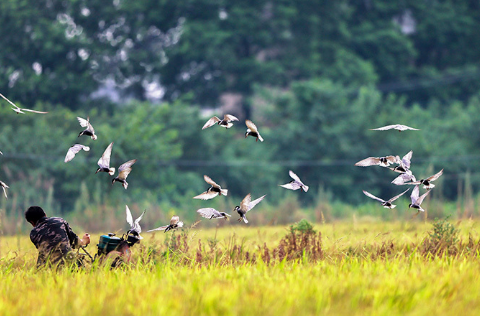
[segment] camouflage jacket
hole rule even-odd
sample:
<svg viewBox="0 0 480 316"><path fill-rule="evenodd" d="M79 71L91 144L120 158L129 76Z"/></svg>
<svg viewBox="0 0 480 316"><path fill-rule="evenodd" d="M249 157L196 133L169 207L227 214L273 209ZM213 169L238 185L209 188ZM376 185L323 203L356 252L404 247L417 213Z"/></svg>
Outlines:
<svg viewBox="0 0 480 316"><path fill-rule="evenodd" d="M32 230L30 234L30 239L39 251L37 262L37 267L44 265L48 262L52 264L62 263L67 254L71 252L72 248L76 247L78 243L78 237L72 230L69 225L64 219L57 217L45 217L40 220Z"/></svg>

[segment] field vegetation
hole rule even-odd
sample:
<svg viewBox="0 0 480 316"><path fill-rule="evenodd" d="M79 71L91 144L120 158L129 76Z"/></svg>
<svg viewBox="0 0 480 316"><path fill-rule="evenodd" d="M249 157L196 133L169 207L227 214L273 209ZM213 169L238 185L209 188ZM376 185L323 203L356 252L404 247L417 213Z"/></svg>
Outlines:
<svg viewBox="0 0 480 316"><path fill-rule="evenodd" d="M432 223L416 221L387 222L349 221L312 225L306 221L301 221L292 226L203 228L198 226L171 233L144 234L145 239L133 248L133 263L111 270L108 265L91 264L79 269L35 270L36 251L26 236L2 237L0 244L0 274L3 281L0 287L0 314L61 315L70 314L81 315L196 314L203 315L316 314L339 315L416 315L429 313L475 315L480 309L477 297L480 285L476 280L480 262L480 234L477 229L479 221L470 220L458 221L438 220ZM93 253L96 248L93 241L88 250ZM91 240L98 240L99 235L94 235Z"/></svg>

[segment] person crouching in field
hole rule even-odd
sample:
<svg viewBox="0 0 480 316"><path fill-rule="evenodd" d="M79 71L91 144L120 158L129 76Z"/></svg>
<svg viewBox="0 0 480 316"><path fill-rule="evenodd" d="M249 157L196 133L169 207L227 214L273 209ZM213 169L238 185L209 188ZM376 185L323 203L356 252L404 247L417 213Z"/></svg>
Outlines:
<svg viewBox="0 0 480 316"><path fill-rule="evenodd" d="M26 220L34 227L30 234L30 239L39 251L37 262L37 268L41 267L47 264L52 265L63 265L69 258L73 256L72 248L88 245L90 242L90 235L85 233L81 240L72 230L67 222L63 218L55 217L47 217L43 209L38 206L31 206L25 213Z"/></svg>

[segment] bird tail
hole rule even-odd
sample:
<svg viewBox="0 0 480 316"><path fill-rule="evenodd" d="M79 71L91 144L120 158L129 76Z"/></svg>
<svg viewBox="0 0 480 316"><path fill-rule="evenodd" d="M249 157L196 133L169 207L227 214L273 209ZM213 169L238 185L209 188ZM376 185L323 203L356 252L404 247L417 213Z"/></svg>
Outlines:
<svg viewBox="0 0 480 316"><path fill-rule="evenodd" d="M435 185L431 183L427 186L424 186L424 189L430 190L435 187Z"/></svg>
<svg viewBox="0 0 480 316"><path fill-rule="evenodd" d="M221 189L221 195L227 196L228 192L228 190L226 189Z"/></svg>
<svg viewBox="0 0 480 316"><path fill-rule="evenodd" d="M309 188L308 186L304 185L303 184L302 190L303 188L304 192L307 192Z"/></svg>
<svg viewBox="0 0 480 316"><path fill-rule="evenodd" d="M258 134L258 139L262 142L265 140L259 135Z"/></svg>
<svg viewBox="0 0 480 316"><path fill-rule="evenodd" d="M115 168L113 167L111 168L109 168L109 175L114 175L115 171Z"/></svg>
<svg viewBox="0 0 480 316"><path fill-rule="evenodd" d="M242 218L245 223L248 223L248 221L244 215Z"/></svg>
<svg viewBox="0 0 480 316"><path fill-rule="evenodd" d="M122 184L125 189L129 188L128 187L128 182L124 181Z"/></svg>

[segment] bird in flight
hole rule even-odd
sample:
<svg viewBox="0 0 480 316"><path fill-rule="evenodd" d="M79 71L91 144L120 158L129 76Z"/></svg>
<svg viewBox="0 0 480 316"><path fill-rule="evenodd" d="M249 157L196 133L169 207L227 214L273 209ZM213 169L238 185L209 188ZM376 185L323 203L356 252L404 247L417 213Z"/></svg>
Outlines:
<svg viewBox="0 0 480 316"><path fill-rule="evenodd" d="M397 195L386 201L382 199L377 197L370 193L364 190L363 191L364 194L369 197L376 200L381 202L385 209L386 208L392 209L396 207L396 205L394 205L391 203L400 197L408 191L410 189L408 189L406 190L400 194Z"/></svg>
<svg viewBox="0 0 480 316"><path fill-rule="evenodd" d="M250 120L246 120L246 122L247 130L245 134L245 139L248 136L256 137L256 141L260 140L262 143L264 140L259 133L257 128L255 124Z"/></svg>
<svg viewBox="0 0 480 316"><path fill-rule="evenodd" d="M391 156L379 157L369 157L355 163L355 166L359 166L363 167L377 165L384 167L388 167L390 164L397 163L397 159L395 156L389 155Z"/></svg>
<svg viewBox="0 0 480 316"><path fill-rule="evenodd" d="M228 191L227 189L222 189L221 186L214 182L211 178L206 175L204 175L204 179L207 183L211 185L211 187L204 192L199 195L195 196L194 199L199 199L206 200L211 199L219 195L223 195L227 197Z"/></svg>
<svg viewBox="0 0 480 316"><path fill-rule="evenodd" d="M216 116L214 116L207 121L202 128L202 130L210 127L216 124L226 128L227 129L233 126L233 121L239 121L238 118L234 116L229 114L225 114L223 119L221 120Z"/></svg>
<svg viewBox="0 0 480 316"><path fill-rule="evenodd" d="M69 148L64 160L65 162L66 163L72 160L78 152L79 152L83 149L84 151L88 151L91 149L87 146L85 146L81 144L75 144Z"/></svg>
<svg viewBox="0 0 480 316"><path fill-rule="evenodd" d="M148 232L159 231L163 230L165 233L170 230L175 229L182 227L183 227L183 222L179 221L179 216L173 216L171 219L170 224L168 225L163 226L150 230L146 231Z"/></svg>
<svg viewBox="0 0 480 316"><path fill-rule="evenodd" d="M407 130L420 130L415 128L414 128L404 125L399 124L396 124L392 125L388 125L386 126L373 129L370 130L379 130L383 131L386 130L395 129L399 131L400 132Z"/></svg>
<svg viewBox="0 0 480 316"><path fill-rule="evenodd" d="M4 96L1 93L0 96L8 102L13 106L12 110L13 110L18 114L25 114L25 112L29 112L42 114L46 114L49 112L45 112L39 111L23 108L21 108L17 106L12 102Z"/></svg>
<svg viewBox="0 0 480 316"><path fill-rule="evenodd" d="M223 218L226 220L227 220L229 219L227 218L232 216L224 212L220 212L213 208L203 208L197 210L197 214L198 212L202 217L210 219L215 218Z"/></svg>
<svg viewBox="0 0 480 316"><path fill-rule="evenodd" d="M142 231L139 223L145 213L145 211L143 211L141 215L134 221L130 210L128 206L126 204L126 220L127 222L131 227L127 233L127 236L130 232L131 233L140 239L142 239L144 238L140 236L141 231Z"/></svg>
<svg viewBox="0 0 480 316"><path fill-rule="evenodd" d="M430 182L432 182L438 179L443 173L443 168L442 170L435 174L425 179L420 179L422 180L407 183L405 184L414 185L418 185L423 184L425 189L429 190L436 186Z"/></svg>
<svg viewBox="0 0 480 316"><path fill-rule="evenodd" d="M113 175L115 172L115 168L110 168L110 160L113 143L113 142L109 144L109 145L105 150L101 157L98 161L97 163L99 167L96 172L96 173L101 172L107 172L110 174L108 175Z"/></svg>
<svg viewBox="0 0 480 316"><path fill-rule="evenodd" d="M251 201L251 195L250 193L245 196L245 197L240 204L240 206L235 206L234 211L235 212L236 211L240 216L241 217L237 220L240 221L243 219L244 223L248 223L248 221L246 217L246 213L248 212L260 202L264 199L265 195L253 201Z"/></svg>
<svg viewBox="0 0 480 316"><path fill-rule="evenodd" d="M132 169L131 167L137 160L138 159L134 159L124 163L118 168L118 172L119 172L118 176L113 179L112 180L112 185L116 182L121 182L123 186L126 190L128 188L128 184L126 180L127 176L128 176Z"/></svg>
<svg viewBox="0 0 480 316"><path fill-rule="evenodd" d="M294 172L290 170L289 173L290 177L294 179L289 182L289 183L281 185L279 186L286 188L286 189L295 190L301 189L302 191L307 192L309 188L309 187L304 184L303 183L300 179Z"/></svg>
<svg viewBox="0 0 480 316"><path fill-rule="evenodd" d="M421 196L419 196L419 187L420 186L416 185L412 192L411 197L411 203L409 204L409 208L413 208L423 212L425 211L421 206L421 204L426 196L429 194L430 190L429 190Z"/></svg>
<svg viewBox="0 0 480 316"><path fill-rule="evenodd" d="M79 122L81 126L86 128L85 130L79 133L78 137L82 136L83 135L89 136L94 140L98 139L97 138L97 136L93 127L90 123L89 121L89 117L86 118L88 119L84 119L80 117L76 117Z"/></svg>
<svg viewBox="0 0 480 316"><path fill-rule="evenodd" d="M2 181L0 181L0 186L2 187L5 197L8 198L7 195L6 188L9 188L9 186Z"/></svg>

